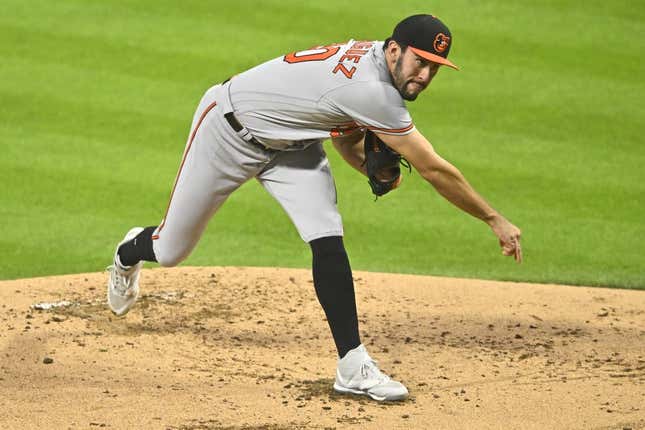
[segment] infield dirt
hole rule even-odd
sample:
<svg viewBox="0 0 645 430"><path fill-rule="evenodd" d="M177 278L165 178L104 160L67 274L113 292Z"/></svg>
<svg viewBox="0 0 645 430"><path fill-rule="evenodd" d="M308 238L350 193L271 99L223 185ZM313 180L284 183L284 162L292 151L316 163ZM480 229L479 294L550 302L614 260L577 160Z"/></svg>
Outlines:
<svg viewBox="0 0 645 430"><path fill-rule="evenodd" d="M405 383L412 394L408 401L383 404L365 398L337 395L332 389L336 360L334 345L307 270L259 268L184 268L143 270L141 299L127 316L117 319L107 310L105 294L106 273L98 273L0 282L0 427L10 429L252 429L587 429L645 429L645 291L558 286L355 272L358 307L363 342L384 371ZM33 307L41 303L60 305L42 311Z"/></svg>

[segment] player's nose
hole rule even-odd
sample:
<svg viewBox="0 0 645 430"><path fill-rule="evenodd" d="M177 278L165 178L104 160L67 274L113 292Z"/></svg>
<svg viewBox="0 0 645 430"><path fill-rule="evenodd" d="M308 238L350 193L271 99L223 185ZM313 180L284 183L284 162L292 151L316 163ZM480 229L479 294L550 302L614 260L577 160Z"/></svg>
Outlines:
<svg viewBox="0 0 645 430"><path fill-rule="evenodd" d="M434 71L429 65L425 65L427 66L422 67L416 77L418 81L424 83L422 84L427 85L430 81L434 75L433 71Z"/></svg>

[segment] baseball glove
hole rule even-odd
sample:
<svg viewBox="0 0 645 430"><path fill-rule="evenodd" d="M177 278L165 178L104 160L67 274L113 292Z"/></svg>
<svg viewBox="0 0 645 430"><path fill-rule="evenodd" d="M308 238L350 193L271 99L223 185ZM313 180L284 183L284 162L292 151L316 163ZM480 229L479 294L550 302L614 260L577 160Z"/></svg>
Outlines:
<svg viewBox="0 0 645 430"><path fill-rule="evenodd" d="M396 152L391 149L379 138L368 129L365 134L364 143L365 160L364 162L369 180L369 184L376 198L383 195L396 188L400 185L402 179L400 165L401 164L411 171L410 164Z"/></svg>

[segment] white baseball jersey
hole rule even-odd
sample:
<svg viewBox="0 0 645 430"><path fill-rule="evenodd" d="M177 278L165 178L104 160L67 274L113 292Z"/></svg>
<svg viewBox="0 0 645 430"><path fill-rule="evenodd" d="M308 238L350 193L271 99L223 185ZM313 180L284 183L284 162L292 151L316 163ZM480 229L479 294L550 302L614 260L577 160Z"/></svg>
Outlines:
<svg viewBox="0 0 645 430"><path fill-rule="evenodd" d="M281 150L301 149L309 144L364 128L389 134L407 134L414 129L410 115L400 94L392 84L384 56L382 41L350 41L346 43L314 48L276 58L235 76L230 83L230 98L235 115L254 137L268 146Z"/></svg>

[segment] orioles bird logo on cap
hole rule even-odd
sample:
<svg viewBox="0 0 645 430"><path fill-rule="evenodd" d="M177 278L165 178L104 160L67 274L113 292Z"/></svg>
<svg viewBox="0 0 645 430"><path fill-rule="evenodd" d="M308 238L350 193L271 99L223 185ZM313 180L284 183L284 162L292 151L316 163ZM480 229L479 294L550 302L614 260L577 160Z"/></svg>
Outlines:
<svg viewBox="0 0 645 430"><path fill-rule="evenodd" d="M440 33L436 35L436 36L433 43L433 47L437 53L442 53L448 48L450 40L450 37L449 37L442 33Z"/></svg>

